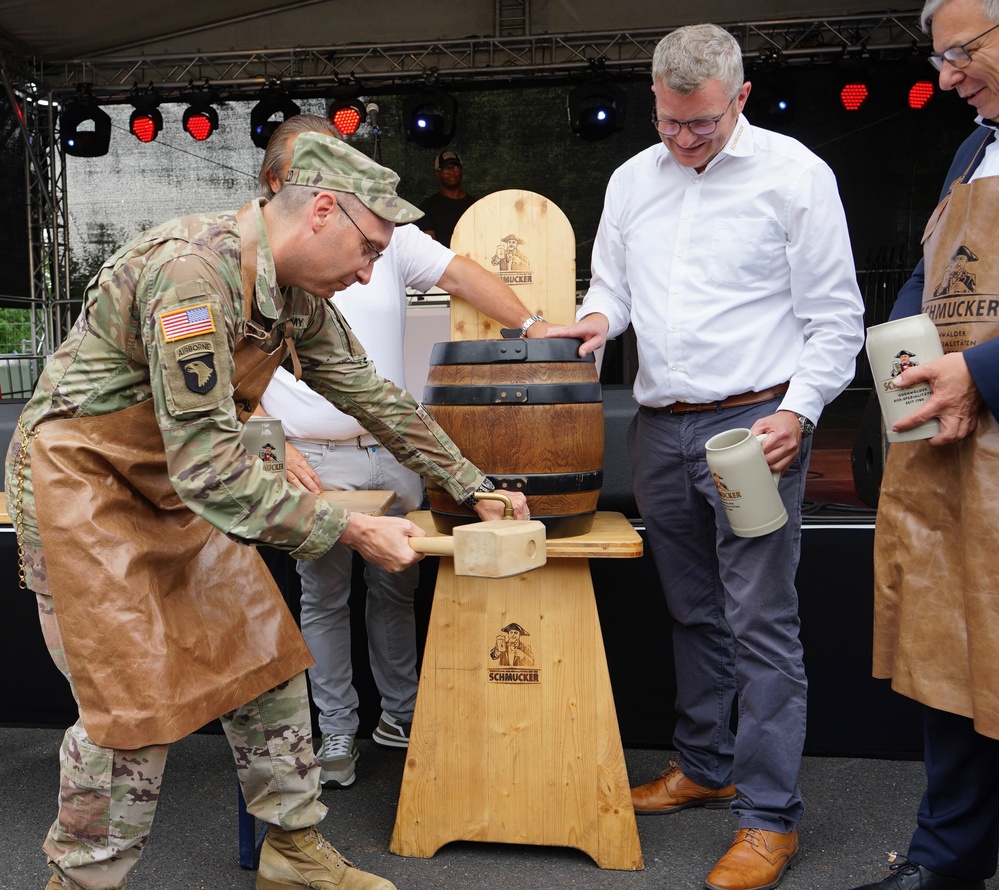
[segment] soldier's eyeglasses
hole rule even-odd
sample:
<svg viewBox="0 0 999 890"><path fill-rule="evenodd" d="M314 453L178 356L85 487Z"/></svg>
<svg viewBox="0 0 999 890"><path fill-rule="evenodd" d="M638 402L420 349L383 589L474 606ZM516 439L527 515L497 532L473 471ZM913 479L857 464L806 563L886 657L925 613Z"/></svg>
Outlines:
<svg viewBox="0 0 999 890"><path fill-rule="evenodd" d="M338 207L359 232L368 248L372 253L367 262L372 265L384 255L371 241L368 237L338 201Z"/></svg>

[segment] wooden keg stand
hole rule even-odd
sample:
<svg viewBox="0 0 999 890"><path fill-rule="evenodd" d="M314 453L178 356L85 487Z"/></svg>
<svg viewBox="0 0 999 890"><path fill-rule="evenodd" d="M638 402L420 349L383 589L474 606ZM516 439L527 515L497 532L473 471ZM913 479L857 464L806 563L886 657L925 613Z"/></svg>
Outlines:
<svg viewBox="0 0 999 890"><path fill-rule="evenodd" d="M547 541L547 565L524 574L500 579L456 577L452 558L441 557L410 740L390 849L399 855L429 858L447 842L458 840L576 847L586 853L603 869L639 870L643 863L589 567L588 558L634 558L642 555L642 540L622 514L598 512L589 533ZM508 259L511 249L530 260L506 276L527 307L558 323L571 323L575 304L574 247L571 228L560 210L541 196L523 191L502 191L480 199L458 222L451 246L485 266L517 265ZM500 326L452 296L452 339L497 338ZM409 515L430 534L437 534L430 511Z"/></svg>

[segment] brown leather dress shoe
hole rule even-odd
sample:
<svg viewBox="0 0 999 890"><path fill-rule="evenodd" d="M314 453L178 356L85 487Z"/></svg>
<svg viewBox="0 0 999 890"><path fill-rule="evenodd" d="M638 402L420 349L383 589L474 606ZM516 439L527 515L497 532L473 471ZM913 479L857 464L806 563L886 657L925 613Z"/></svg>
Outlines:
<svg viewBox="0 0 999 890"><path fill-rule="evenodd" d="M800 851L797 830L785 834L761 829L749 828L739 830L730 848L720 859L706 880L706 886L712 890L768 890L778 887L786 871L798 858Z"/></svg>
<svg viewBox="0 0 999 890"><path fill-rule="evenodd" d="M654 781L631 789L633 807L637 814L666 814L697 806L708 808L725 808L736 796L736 789L733 784L720 789L711 789L700 785L686 778L676 762L670 762L669 767Z"/></svg>

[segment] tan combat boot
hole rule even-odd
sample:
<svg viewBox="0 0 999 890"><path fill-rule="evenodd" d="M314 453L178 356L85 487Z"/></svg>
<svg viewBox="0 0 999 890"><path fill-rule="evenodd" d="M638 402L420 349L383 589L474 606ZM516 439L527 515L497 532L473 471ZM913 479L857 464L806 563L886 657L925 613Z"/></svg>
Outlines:
<svg viewBox="0 0 999 890"><path fill-rule="evenodd" d="M271 824L262 846L255 890L290 890L303 887L343 890L396 890L395 885L387 880L360 870L342 856L323 838L315 827L293 831L286 831Z"/></svg>

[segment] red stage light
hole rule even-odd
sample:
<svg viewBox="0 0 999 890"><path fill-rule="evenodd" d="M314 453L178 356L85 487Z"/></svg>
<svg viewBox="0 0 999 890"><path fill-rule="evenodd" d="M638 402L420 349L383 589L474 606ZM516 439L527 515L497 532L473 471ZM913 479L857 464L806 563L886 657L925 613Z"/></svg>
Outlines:
<svg viewBox="0 0 999 890"><path fill-rule="evenodd" d="M328 118L341 134L345 136L355 135L364 118L364 114L356 103L347 103L331 107Z"/></svg>
<svg viewBox="0 0 999 890"><path fill-rule="evenodd" d="M157 109L153 108L148 110L135 109L130 117L129 126L130 131L141 143L148 143L155 140L162 128L162 115Z"/></svg>
<svg viewBox="0 0 999 890"><path fill-rule="evenodd" d="M219 123L217 112L213 106L206 104L192 104L184 113L182 122L184 130L198 142L206 140L215 132Z"/></svg>
<svg viewBox="0 0 999 890"><path fill-rule="evenodd" d="M195 114L187 122L185 129L196 141L204 141L212 134L213 130L211 122L206 115L200 114Z"/></svg>
<svg viewBox="0 0 999 890"><path fill-rule="evenodd" d="M856 82L846 84L842 89L840 93L840 101L843 108L848 111L857 111L864 103L867 99L869 94L868 87L863 83Z"/></svg>
<svg viewBox="0 0 999 890"><path fill-rule="evenodd" d="M934 95L934 86L932 82L927 80L921 80L913 84L909 91L908 98L908 103L910 108L916 110L922 110Z"/></svg>

